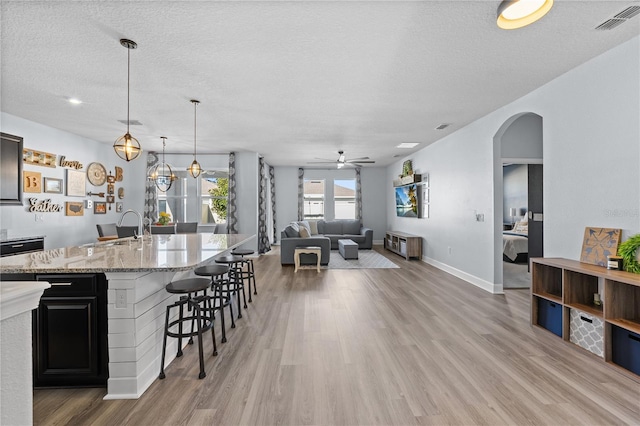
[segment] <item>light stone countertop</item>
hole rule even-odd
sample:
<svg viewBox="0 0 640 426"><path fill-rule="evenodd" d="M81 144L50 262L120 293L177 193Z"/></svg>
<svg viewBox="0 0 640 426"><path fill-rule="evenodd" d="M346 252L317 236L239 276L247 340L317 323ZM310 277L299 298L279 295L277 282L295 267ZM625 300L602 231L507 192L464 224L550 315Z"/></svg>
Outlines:
<svg viewBox="0 0 640 426"><path fill-rule="evenodd" d="M175 272L189 270L206 263L217 255L253 239L256 235L232 234L193 233L195 234L148 235L138 239L126 238L73 247L60 248L0 258L0 273L75 273L165 271Z"/></svg>

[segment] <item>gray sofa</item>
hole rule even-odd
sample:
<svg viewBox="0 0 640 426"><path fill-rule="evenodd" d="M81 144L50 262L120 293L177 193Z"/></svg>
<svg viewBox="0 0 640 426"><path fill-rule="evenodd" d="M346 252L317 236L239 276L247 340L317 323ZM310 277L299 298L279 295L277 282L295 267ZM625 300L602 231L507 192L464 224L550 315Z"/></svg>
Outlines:
<svg viewBox="0 0 640 426"><path fill-rule="evenodd" d="M362 227L359 220L339 220L329 221L319 220L317 223L317 234L313 234L305 238L300 236L299 231L299 222L295 222L286 227L281 233L280 247L281 255L281 265L287 265L294 264L294 252L296 247L317 246L321 247L321 264L326 266L329 262L331 249L338 250L338 239L350 239L358 244L360 249L372 249L373 231L372 229ZM301 257L301 264L316 264L316 259L314 255L303 255Z"/></svg>

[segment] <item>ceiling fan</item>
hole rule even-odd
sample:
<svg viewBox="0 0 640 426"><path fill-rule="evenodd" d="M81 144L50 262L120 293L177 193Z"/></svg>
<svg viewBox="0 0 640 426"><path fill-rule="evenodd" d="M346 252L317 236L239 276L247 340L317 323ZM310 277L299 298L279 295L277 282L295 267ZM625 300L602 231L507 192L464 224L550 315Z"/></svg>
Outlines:
<svg viewBox="0 0 640 426"><path fill-rule="evenodd" d="M363 164L373 164L376 162L368 159L370 157L364 157L349 159L347 160L344 154L343 150L338 151L339 156L337 160L333 160L323 159L318 158L318 160L324 160L322 161L316 161L308 162L308 164L335 164L338 169L340 169L346 166L359 167Z"/></svg>

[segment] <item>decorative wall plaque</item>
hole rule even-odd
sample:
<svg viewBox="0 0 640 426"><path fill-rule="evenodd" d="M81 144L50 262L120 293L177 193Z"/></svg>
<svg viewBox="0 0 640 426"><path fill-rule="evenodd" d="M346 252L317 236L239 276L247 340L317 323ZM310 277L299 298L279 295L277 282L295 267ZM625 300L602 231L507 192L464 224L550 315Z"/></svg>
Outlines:
<svg viewBox="0 0 640 426"><path fill-rule="evenodd" d="M122 187L118 189L118 197L119 199L123 199L125 195L124 187L123 189Z"/></svg>
<svg viewBox="0 0 640 426"><path fill-rule="evenodd" d="M23 162L27 164L56 168L56 155L54 154L32 150L33 149L23 148Z"/></svg>
<svg viewBox="0 0 640 426"><path fill-rule="evenodd" d="M84 212L84 206L83 202L66 202L65 205L65 214L68 216L83 216Z"/></svg>
<svg viewBox="0 0 640 426"><path fill-rule="evenodd" d="M28 193L42 193L42 188L41 181L42 183L41 173L37 172L27 171L23 171L23 192Z"/></svg>
<svg viewBox="0 0 640 426"><path fill-rule="evenodd" d="M69 196L73 196L84 197L86 193L86 173L72 169L67 169L66 172L67 176L66 181L67 186L66 195Z"/></svg>
<svg viewBox="0 0 640 426"><path fill-rule="evenodd" d="M83 168L83 164L78 161L67 161L65 156L61 156L60 159L59 163L60 167L65 167L72 168L78 170L82 169Z"/></svg>
<svg viewBox="0 0 640 426"><path fill-rule="evenodd" d="M120 167L116 166L115 169L115 180L119 182L123 180L123 169Z"/></svg>
<svg viewBox="0 0 640 426"><path fill-rule="evenodd" d="M52 203L50 199L43 200L39 200L35 198L30 198L29 201L30 203L29 212L57 212L62 211L62 205Z"/></svg>
<svg viewBox="0 0 640 426"><path fill-rule="evenodd" d="M106 214L107 210L106 203L104 202L95 202L94 205L94 214Z"/></svg>

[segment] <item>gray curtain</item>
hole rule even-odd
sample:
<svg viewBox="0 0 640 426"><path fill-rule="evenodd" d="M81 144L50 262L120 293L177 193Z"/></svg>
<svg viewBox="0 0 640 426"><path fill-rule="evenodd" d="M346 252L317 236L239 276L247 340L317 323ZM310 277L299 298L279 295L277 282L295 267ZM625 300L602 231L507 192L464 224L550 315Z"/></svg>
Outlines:
<svg viewBox="0 0 640 426"><path fill-rule="evenodd" d="M361 178L361 171L360 167L355 169L356 177L356 183L355 206L355 218L359 220L362 224L362 201Z"/></svg>
<svg viewBox="0 0 640 426"><path fill-rule="evenodd" d="M151 168L159 162L158 155L150 151L147 155L147 165L145 179L145 190L144 209L143 213L144 219L144 223L154 223L158 218L158 205L157 188L153 181L146 177L149 176Z"/></svg>
<svg viewBox="0 0 640 426"><path fill-rule="evenodd" d="M231 152L229 155L229 186L228 193L227 216L227 233L232 234L237 234L237 227L236 186L235 153Z"/></svg>
<svg viewBox="0 0 640 426"><path fill-rule="evenodd" d="M304 220L304 169L299 167L298 172L298 220L300 221Z"/></svg>
<svg viewBox="0 0 640 426"><path fill-rule="evenodd" d="M275 179L275 172L273 166L269 166L270 189L271 193L271 208L272 212L273 232L273 243L277 242L276 214L276 202Z"/></svg>
<svg viewBox="0 0 640 426"><path fill-rule="evenodd" d="M269 240L269 236L267 230L267 187L266 170L264 158L260 157L259 160L259 176L260 174L259 185L258 222L258 253L261 254L268 252L271 248Z"/></svg>

